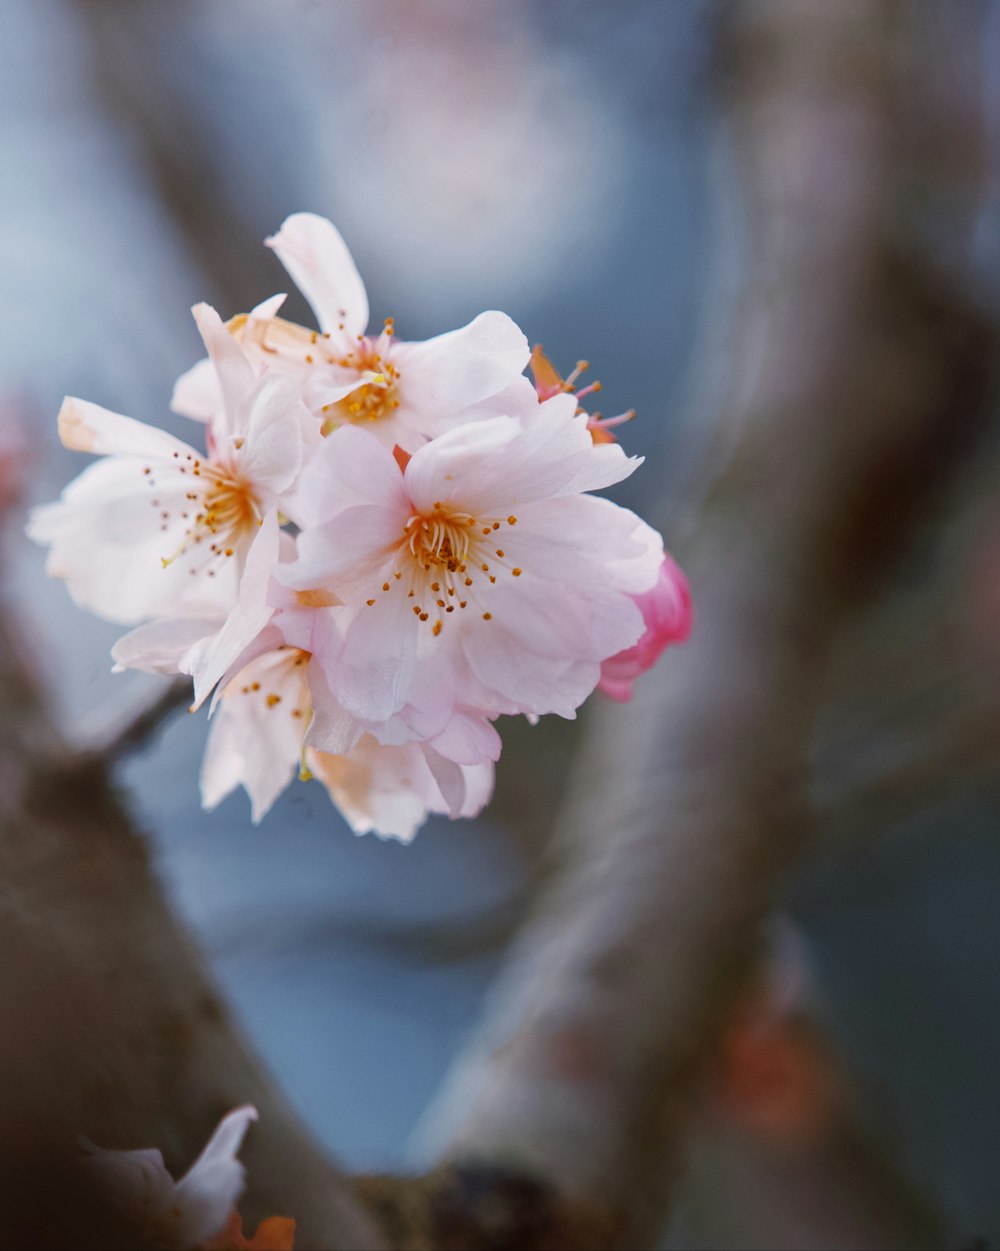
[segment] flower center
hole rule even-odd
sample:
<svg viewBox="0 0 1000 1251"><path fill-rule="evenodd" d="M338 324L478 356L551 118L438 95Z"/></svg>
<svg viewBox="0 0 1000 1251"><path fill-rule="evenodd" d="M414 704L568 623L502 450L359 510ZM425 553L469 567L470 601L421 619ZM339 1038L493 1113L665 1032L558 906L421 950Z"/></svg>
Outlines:
<svg viewBox="0 0 1000 1251"><path fill-rule="evenodd" d="M203 532L216 537L221 541L229 539L236 540L252 528L257 519L255 499L247 485L243 482L220 475L205 496L202 509L195 519L196 527L200 526Z"/></svg>
<svg viewBox="0 0 1000 1251"><path fill-rule="evenodd" d="M506 521L478 519L465 511L436 501L430 514L415 514L406 521L397 554L398 566L381 586L382 593L398 590L414 601L411 609L420 622L432 621L432 634L440 635L448 615L468 608L479 609L483 620L490 621L493 615L486 601L499 576L521 577L522 569L510 563L503 548L496 545L502 524L512 527L517 524L516 516L509 516ZM365 601L370 607L376 603L375 597Z"/></svg>
<svg viewBox="0 0 1000 1251"><path fill-rule="evenodd" d="M343 355L328 357L329 363L357 373L362 383L344 399L324 406L322 412L327 415L322 432L326 435L340 424L374 422L392 414L401 405L398 394L399 372L389 357L393 333L393 322L387 318L383 332L377 339L361 337L355 347Z"/></svg>
<svg viewBox="0 0 1000 1251"><path fill-rule="evenodd" d="M410 518L404 530L410 553L427 572L434 566L444 567L450 572L465 572L472 544L470 529L477 525L476 519L464 512L449 512L436 505L434 513L429 517L416 515Z"/></svg>
<svg viewBox="0 0 1000 1251"><path fill-rule="evenodd" d="M214 576L217 562L234 556L245 538L260 524L256 499L249 484L226 471L223 467L190 455L184 458L175 452L174 457L185 462L178 465L178 472L192 477L191 488L185 495L186 506L179 516L188 523L179 546L171 556L160 558L164 569L192 548L207 544L207 558L200 564L191 564L190 573L204 572L209 576ZM161 530L166 531L176 516L168 510L160 509ZM151 470L147 470L151 487L155 488L156 483ZM151 501L154 507L161 508L156 498Z"/></svg>

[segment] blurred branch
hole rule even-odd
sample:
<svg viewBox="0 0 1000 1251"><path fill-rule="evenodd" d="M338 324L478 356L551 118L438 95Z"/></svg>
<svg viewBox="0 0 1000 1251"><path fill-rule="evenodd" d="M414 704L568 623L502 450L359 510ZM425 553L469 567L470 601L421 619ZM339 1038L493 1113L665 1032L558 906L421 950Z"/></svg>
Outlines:
<svg viewBox="0 0 1000 1251"><path fill-rule="evenodd" d="M728 406L717 419L732 445L728 467L706 500L686 562L695 592L696 628L692 642L644 682L632 707L596 709L558 833L563 869L537 906L508 959L485 1020L427 1121L424 1143L447 1159L501 1161L548 1180L557 1190L624 1213L622 1245L650 1243L663 1220L667 1171L683 1136L690 1091L757 930L811 838L806 749L827 689L822 675L849 611L878 599L937 482L972 449L993 390L997 332L952 274L930 269L913 220L908 111L923 90L940 47L933 30L945 22L975 34L981 7L932 13L924 5L748 0L731 10L723 69L728 117L750 223L746 282L728 366ZM916 173L930 186L941 169L963 171L967 196L982 190L978 116L940 109L933 148L924 135Z"/></svg>
<svg viewBox="0 0 1000 1251"><path fill-rule="evenodd" d="M88 736L81 750L110 766L147 747L174 712L189 705L192 698L192 686L189 678L178 678L147 693L121 713L108 719L108 723Z"/></svg>
<svg viewBox="0 0 1000 1251"><path fill-rule="evenodd" d="M261 244L264 233L276 224L269 221L257 227L247 219L246 205L234 203L208 128L199 87L205 86L193 63L195 52L191 37L202 7L192 0L173 0L168 4L131 5L115 0L74 0L73 7L85 36L89 37L94 64L94 81L111 116L130 127L140 147L160 201L173 218L211 289L211 300L227 315L252 307L259 299L261 278L272 272Z"/></svg>
<svg viewBox="0 0 1000 1251"><path fill-rule="evenodd" d="M831 851L851 847L880 830L892 831L909 817L939 806L958 793L1000 794L996 744L1000 735L1000 657L995 644L998 598L996 573L997 495L1000 484L1000 450L994 440L963 470L944 507L935 509L916 561L904 566L895 585L863 614L840 644L827 682L831 696L814 740L814 797Z"/></svg>

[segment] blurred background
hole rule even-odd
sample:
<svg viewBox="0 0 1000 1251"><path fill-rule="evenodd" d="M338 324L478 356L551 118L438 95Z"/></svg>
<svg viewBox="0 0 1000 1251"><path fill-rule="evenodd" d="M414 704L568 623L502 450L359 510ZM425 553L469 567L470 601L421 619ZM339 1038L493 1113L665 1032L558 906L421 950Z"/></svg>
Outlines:
<svg viewBox="0 0 1000 1251"><path fill-rule="evenodd" d="M262 241L293 210L329 215L347 239L369 290L374 322L391 313L402 338L424 339L494 306L509 313L564 371L584 356L603 385L603 411L639 410L621 441L648 461L618 498L663 520L668 547L686 537L686 507L716 454L696 421L716 310L741 277L741 219L717 119L718 5L687 0L480 0L476 5L396 0L146 0L9 0L1 7L0 258L8 309L0 345L0 405L23 420L31 452L29 503L53 499L83 463L57 446L54 415L68 392L193 437L167 406L174 378L201 355L189 306L205 298L227 318L289 284ZM774 955L743 1021L734 1025L710 1085L669 1246L897 1246L901 1223L936 1229L949 1247L1000 1241L1000 844L995 777L984 777L939 792L918 813L890 811L875 840L834 819L820 859L800 876L775 927ZM413 1131L477 1016L494 970L546 870L545 835L579 728L562 722L509 734L494 806L476 823L429 822L411 847L351 835L316 784L295 784L256 829L242 793L205 815L196 794L205 719L182 714L121 776L174 904L194 928L245 1030L307 1123L352 1171L391 1171L420 1163ZM108 650L120 631L81 612L43 571L44 553L15 539L13 588L54 701L80 742L146 688L140 675L111 676ZM1000 314L1000 11L987 5L969 81L983 86L993 174L963 262L983 304ZM984 630L999 607L997 545L982 558ZM309 312L293 292L287 316L309 322ZM834 747L857 723L833 725Z"/></svg>

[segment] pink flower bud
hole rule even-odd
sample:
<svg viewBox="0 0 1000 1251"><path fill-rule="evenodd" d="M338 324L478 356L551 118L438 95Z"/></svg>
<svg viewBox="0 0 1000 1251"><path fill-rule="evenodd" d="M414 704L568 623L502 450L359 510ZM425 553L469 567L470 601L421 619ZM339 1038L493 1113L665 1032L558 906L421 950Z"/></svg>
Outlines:
<svg viewBox="0 0 1000 1251"><path fill-rule="evenodd" d="M632 698L632 685L635 679L654 665L667 646L684 642L690 635L692 616L690 590L685 576L670 556L665 555L656 584L649 591L634 597L643 615L647 630L637 643L603 662L598 689L614 701L627 702Z"/></svg>

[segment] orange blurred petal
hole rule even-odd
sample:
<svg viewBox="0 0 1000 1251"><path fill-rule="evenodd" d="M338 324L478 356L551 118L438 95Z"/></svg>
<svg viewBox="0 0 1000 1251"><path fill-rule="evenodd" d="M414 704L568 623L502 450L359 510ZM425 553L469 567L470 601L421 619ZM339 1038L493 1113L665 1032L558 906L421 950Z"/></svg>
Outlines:
<svg viewBox="0 0 1000 1251"><path fill-rule="evenodd" d="M267 1218L260 1223L253 1237L248 1240L243 1231L242 1218L237 1210L231 1212L225 1228L203 1245L203 1251L294 1251L294 1244L296 1224L293 1218L275 1216Z"/></svg>

